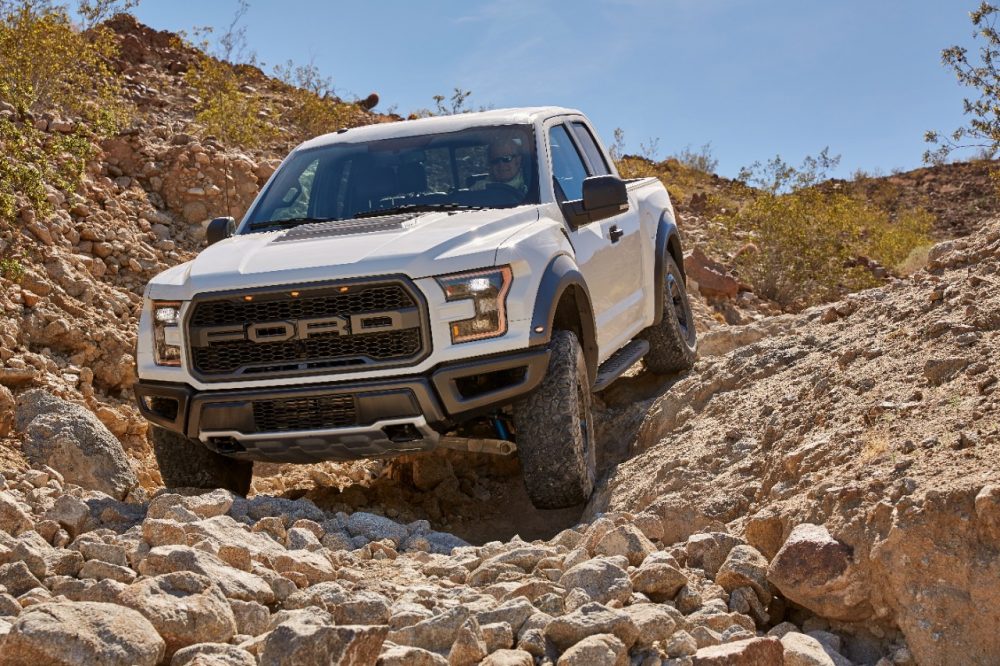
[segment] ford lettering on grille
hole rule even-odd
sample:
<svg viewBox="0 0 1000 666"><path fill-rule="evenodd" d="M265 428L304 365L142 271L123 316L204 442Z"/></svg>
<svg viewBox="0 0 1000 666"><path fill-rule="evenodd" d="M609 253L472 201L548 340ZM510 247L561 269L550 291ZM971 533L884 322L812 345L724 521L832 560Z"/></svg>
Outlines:
<svg viewBox="0 0 1000 666"><path fill-rule="evenodd" d="M295 339L307 339L313 336L331 334L343 336L368 334L392 331L419 326L419 316L416 308L403 311L391 311L351 315L349 318L336 316L286 321L228 325L191 328L192 346L206 347L212 344L245 340L260 343L284 342Z"/></svg>

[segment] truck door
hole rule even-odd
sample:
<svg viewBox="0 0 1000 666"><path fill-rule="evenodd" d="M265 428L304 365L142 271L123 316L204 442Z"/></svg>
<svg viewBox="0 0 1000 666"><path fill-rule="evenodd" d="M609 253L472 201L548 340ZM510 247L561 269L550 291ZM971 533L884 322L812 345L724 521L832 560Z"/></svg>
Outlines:
<svg viewBox="0 0 1000 666"><path fill-rule="evenodd" d="M609 218L581 226L570 233L578 264L587 281L595 314L600 360L604 360L636 334L636 322L643 322L643 261L639 231L639 212L635 201L630 197L629 210ZM559 201L582 199L583 179L589 176L611 173L597 144L583 122L570 121L550 127L549 135L555 195Z"/></svg>

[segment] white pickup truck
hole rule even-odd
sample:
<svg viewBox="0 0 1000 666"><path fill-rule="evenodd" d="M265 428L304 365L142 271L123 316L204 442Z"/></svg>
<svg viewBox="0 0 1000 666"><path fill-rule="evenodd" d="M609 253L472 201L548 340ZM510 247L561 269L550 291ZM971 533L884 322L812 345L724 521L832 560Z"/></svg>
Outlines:
<svg viewBox="0 0 1000 666"><path fill-rule="evenodd" d="M223 487L245 494L250 486L253 461L315 462L412 453L469 440L474 450L518 452L529 497L540 509L570 506L587 501L595 482L595 451L590 394L603 389L640 358L655 374L688 370L696 356L696 334L686 292L680 239L668 193L656 178L622 180L586 117L575 110L546 107L490 111L360 127L319 137L296 147L272 176L237 227L232 217L213 220L207 228L209 247L194 260L160 273L147 287L139 326L137 398L141 412L153 424L151 437L163 480L169 486Z"/></svg>

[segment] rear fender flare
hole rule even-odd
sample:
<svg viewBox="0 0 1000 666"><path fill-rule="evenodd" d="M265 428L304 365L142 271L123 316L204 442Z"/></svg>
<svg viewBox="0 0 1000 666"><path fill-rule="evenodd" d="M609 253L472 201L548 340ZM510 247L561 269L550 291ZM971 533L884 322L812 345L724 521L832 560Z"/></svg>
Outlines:
<svg viewBox="0 0 1000 666"><path fill-rule="evenodd" d="M665 210L660 219L657 229L655 248L654 283L654 325L659 325L662 319L664 308L665 265L667 256L673 258L686 282L686 277L683 260L683 252L678 228L672 216Z"/></svg>

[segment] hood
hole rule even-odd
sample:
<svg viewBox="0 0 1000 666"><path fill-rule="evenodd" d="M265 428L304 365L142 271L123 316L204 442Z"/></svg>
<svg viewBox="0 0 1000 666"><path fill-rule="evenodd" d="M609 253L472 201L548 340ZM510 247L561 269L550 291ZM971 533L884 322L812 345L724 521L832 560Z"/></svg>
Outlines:
<svg viewBox="0 0 1000 666"><path fill-rule="evenodd" d="M514 233L538 219L537 207L522 207L514 209L422 213L306 225L285 230L239 235L217 243L201 252L193 261L171 268L154 278L147 292L157 297L185 300L201 292L403 273L414 279L495 265L497 248Z"/></svg>

